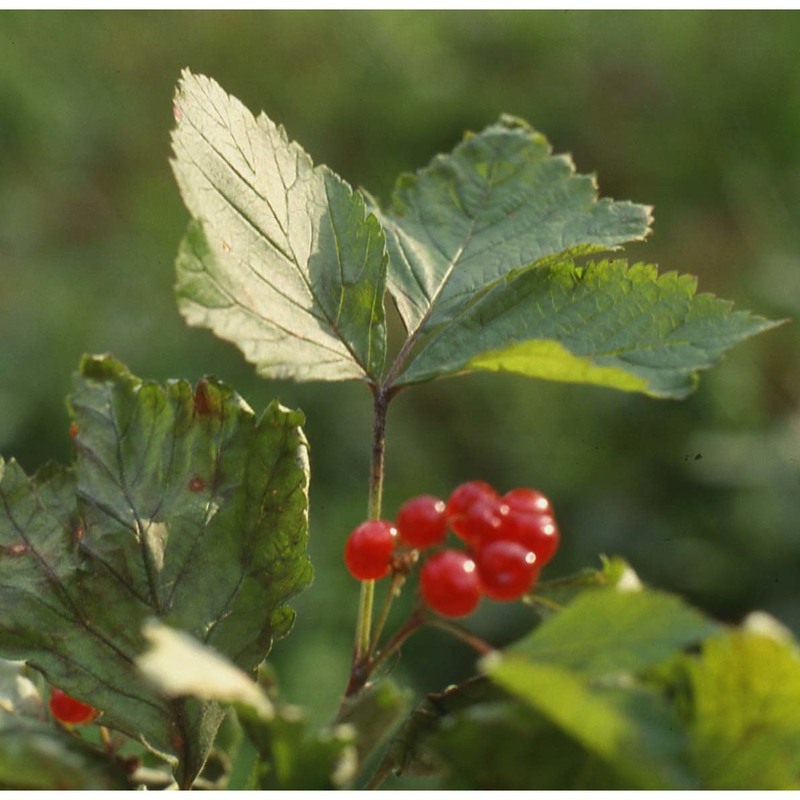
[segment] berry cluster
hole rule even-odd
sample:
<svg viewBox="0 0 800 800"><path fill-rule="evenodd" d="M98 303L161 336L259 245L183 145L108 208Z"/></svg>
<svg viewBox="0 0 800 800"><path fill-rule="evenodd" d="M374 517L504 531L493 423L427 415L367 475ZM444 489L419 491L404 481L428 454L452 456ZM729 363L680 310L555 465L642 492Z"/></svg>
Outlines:
<svg viewBox="0 0 800 800"><path fill-rule="evenodd" d="M546 497L535 489L517 488L501 496L489 484L482 481L470 481L457 487L446 501L427 495L412 498L401 507L394 523L384 520L370 520L359 525L348 538L345 549L345 562L351 574L358 580L374 580L384 577L404 563L403 553L444 545L449 529L466 544L466 549L439 547L424 559L419 578L422 598L432 610L449 617L467 616L476 609L482 596L501 601L516 600L529 591L537 579L539 571L555 554L560 537L551 506Z"/></svg>

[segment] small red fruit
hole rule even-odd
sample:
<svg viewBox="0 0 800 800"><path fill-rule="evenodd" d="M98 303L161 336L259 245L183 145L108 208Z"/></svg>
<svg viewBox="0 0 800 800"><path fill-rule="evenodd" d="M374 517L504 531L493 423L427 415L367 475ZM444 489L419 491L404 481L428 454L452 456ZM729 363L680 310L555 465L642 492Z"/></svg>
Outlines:
<svg viewBox="0 0 800 800"><path fill-rule="evenodd" d="M96 709L66 694L61 689L53 688L50 695L49 708L54 718L64 724L73 725L89 724L100 714Z"/></svg>
<svg viewBox="0 0 800 800"><path fill-rule="evenodd" d="M552 510L550 502L542 493L534 489L524 488L518 488L510 491L505 494L502 499L509 507L513 511L519 511L542 514L543 513L552 514Z"/></svg>
<svg viewBox="0 0 800 800"><path fill-rule="evenodd" d="M380 520L369 520L356 527L347 539L344 556L346 565L352 576L358 580L374 580L382 578L388 574L397 534L397 530L391 522Z"/></svg>
<svg viewBox="0 0 800 800"><path fill-rule="evenodd" d="M402 505L397 514L396 523L398 535L403 542L415 548L424 548L444 541L447 529L446 505L441 499L428 495L423 495L412 498Z"/></svg>
<svg viewBox="0 0 800 800"><path fill-rule="evenodd" d="M466 522L469 511L478 503L497 503L499 499L497 492L487 482L475 480L460 484L451 494L446 507L446 513L450 526L457 535L466 540L472 537L470 530L471 525ZM479 518L483 516L485 512L478 512L474 517Z"/></svg>
<svg viewBox="0 0 800 800"><path fill-rule="evenodd" d="M502 532L505 518L509 512L509 508L498 497L480 499L471 505L465 513L458 518L456 533L473 548L477 548L488 542L502 537Z"/></svg>
<svg viewBox="0 0 800 800"><path fill-rule="evenodd" d="M501 534L498 538L519 543L527 550L531 551L535 554L537 563L540 568L552 559L560 543L560 533L554 518L551 514L533 513L512 510L504 519Z"/></svg>
<svg viewBox="0 0 800 800"><path fill-rule="evenodd" d="M448 617L462 617L471 614L477 607L480 601L481 591L475 563L465 552L447 549L432 556L424 563L420 573L420 589L425 603L435 612Z"/></svg>
<svg viewBox="0 0 800 800"><path fill-rule="evenodd" d="M501 601L516 600L530 590L538 574L538 563L535 555L517 542L499 540L488 544L477 553L475 561L482 591L490 598Z"/></svg>

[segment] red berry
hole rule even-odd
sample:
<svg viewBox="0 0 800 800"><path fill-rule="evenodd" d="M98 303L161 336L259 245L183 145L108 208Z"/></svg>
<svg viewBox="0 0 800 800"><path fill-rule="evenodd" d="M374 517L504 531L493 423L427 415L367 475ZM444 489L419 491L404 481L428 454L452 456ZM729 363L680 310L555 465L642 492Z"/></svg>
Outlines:
<svg viewBox="0 0 800 800"><path fill-rule="evenodd" d="M457 535L466 540L473 537L469 525L466 521L468 512L479 502L498 503L499 497L495 490L488 483L476 480L464 483L458 486L451 494L447 504L446 511L449 524ZM482 517L485 512L478 512L475 517Z"/></svg>
<svg viewBox="0 0 800 800"><path fill-rule="evenodd" d="M346 565L352 576L359 580L373 580L382 578L388 574L396 538L397 531L391 522L380 520L369 520L356 527L347 539L344 556Z"/></svg>
<svg viewBox="0 0 800 800"><path fill-rule="evenodd" d="M452 617L463 617L473 612L480 602L481 591L475 563L466 553L456 550L444 550L428 558L420 571L420 587L423 599L430 608L443 616Z"/></svg>
<svg viewBox="0 0 800 800"><path fill-rule="evenodd" d="M491 485L483 481L473 480L460 485L453 490L448 500L446 509L448 518L454 517L464 513L476 500L488 497L498 497L497 493Z"/></svg>
<svg viewBox="0 0 800 800"><path fill-rule="evenodd" d="M498 498L482 498L472 504L464 514L459 517L454 528L459 536L473 548L477 548L502 536L502 531L505 518L509 512L508 507Z"/></svg>
<svg viewBox="0 0 800 800"><path fill-rule="evenodd" d="M53 688L50 695L49 708L54 718L63 723L73 725L87 724L91 722L97 717L99 712L91 706L71 697L59 689Z"/></svg>
<svg viewBox="0 0 800 800"><path fill-rule="evenodd" d="M512 510L533 513L545 513L552 514L552 510L550 502L542 493L534 489L524 488L518 488L510 491L505 494L502 499L509 507Z"/></svg>
<svg viewBox="0 0 800 800"><path fill-rule="evenodd" d="M397 515L396 524L398 534L401 540L412 547L424 548L444 541L447 529L446 505L441 499L428 495L423 495L412 498L402 505Z"/></svg>
<svg viewBox="0 0 800 800"><path fill-rule="evenodd" d="M527 550L535 554L537 562L539 568L551 560L557 550L560 540L560 534L555 520L551 514L533 513L512 510L503 520L502 530L499 538L519 543Z"/></svg>
<svg viewBox="0 0 800 800"><path fill-rule="evenodd" d="M490 598L502 601L515 600L525 594L535 582L538 572L538 563L535 555L517 542L498 540L488 544L477 553L475 561L482 591Z"/></svg>

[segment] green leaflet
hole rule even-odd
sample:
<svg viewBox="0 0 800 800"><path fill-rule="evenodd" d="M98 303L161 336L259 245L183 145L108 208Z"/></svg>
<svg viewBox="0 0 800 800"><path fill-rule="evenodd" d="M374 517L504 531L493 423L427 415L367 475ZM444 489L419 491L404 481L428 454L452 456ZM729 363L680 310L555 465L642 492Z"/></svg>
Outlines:
<svg viewBox="0 0 800 800"><path fill-rule="evenodd" d="M591 262L579 268L572 261L547 260L503 278L421 342L398 379L398 384L415 383L448 374L479 370L511 372L538 378L600 385L662 397L684 397L696 387L697 371L716 365L728 348L748 337L779 324L742 311L732 311L730 303L706 294L695 294L696 281L692 276L667 273L659 276L654 266L639 264L630 267L622 260Z"/></svg>
<svg viewBox="0 0 800 800"><path fill-rule="evenodd" d="M180 310L190 324L210 327L219 337L235 342L263 376L301 380L377 379L385 357L384 296L387 259L383 232L373 215L367 215L363 198L326 167L314 167L307 154L262 113L257 119L236 99L226 94L213 80L184 71L176 93L173 168L184 200L194 218L179 252L177 293Z"/></svg>
<svg viewBox="0 0 800 800"><path fill-rule="evenodd" d="M231 388L210 378L193 388L183 380L162 386L140 381L110 357L85 357L69 402L77 429L77 459L73 468L48 467L29 479L13 460L3 465L0 480L0 599L4 612L0 628L0 654L30 662L54 685L102 710L104 724L135 737L179 766L178 781L186 786L202 766L223 712L215 702L167 700L140 674L134 662L146 646L141 632L144 621L155 617L198 638L249 672L268 654L273 638L287 634L294 616L286 601L310 582L311 570L305 551L307 536L307 446L301 430L302 415L273 403L259 420Z"/></svg>
<svg viewBox="0 0 800 800"><path fill-rule="evenodd" d="M577 174L569 156L552 156L550 143L522 120L505 116L477 135L468 135L452 154L437 156L425 170L400 177L389 208L381 217L390 254L389 288L410 334L429 331L449 321L483 289L510 272L550 255L611 249L625 242L642 239L649 232L650 208L632 203L598 199L595 178Z"/></svg>

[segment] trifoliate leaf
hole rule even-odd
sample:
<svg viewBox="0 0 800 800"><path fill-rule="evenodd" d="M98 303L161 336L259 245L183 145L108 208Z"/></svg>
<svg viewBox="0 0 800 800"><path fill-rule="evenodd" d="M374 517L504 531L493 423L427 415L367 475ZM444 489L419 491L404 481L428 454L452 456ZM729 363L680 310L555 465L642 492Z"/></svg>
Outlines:
<svg viewBox="0 0 800 800"><path fill-rule="evenodd" d="M272 404L259 420L232 388L208 378L193 389L185 380L159 385L141 381L110 357L85 357L70 400L78 458L72 468L48 467L29 479L13 460L0 468L0 655L24 660L44 673L51 684L102 711L102 723L132 736L177 765L179 785L188 786L202 766L223 712L215 702L165 699L136 668L136 658L146 649L141 627L146 619L157 618L200 639L246 671L253 671L269 651L273 639L288 632L294 615L285 601L309 583L311 570L305 551L307 536L307 446L301 430L302 415Z"/></svg>
<svg viewBox="0 0 800 800"><path fill-rule="evenodd" d="M184 71L177 92L174 108L177 125L173 133L174 170L184 200L193 218L177 259L179 308L189 323L211 328L217 335L235 343L263 376L301 380L377 379L385 356L384 296L387 258L383 233L375 217L367 214L363 198L326 167L314 167L309 156L263 113L256 118L235 98L228 95L213 80Z"/></svg>
<svg viewBox="0 0 800 800"><path fill-rule="evenodd" d="M515 373L543 379L598 385L660 397L684 397L696 387L697 373L719 362L725 351L741 340L779 324L742 311L732 311L731 304L707 294L695 294L696 281L692 276L667 273L659 276L654 266L639 264L630 267L622 260L593 262L579 268L572 260L544 261L504 277L460 309L421 342L396 382L400 384L429 380L438 376L477 370Z"/></svg>

